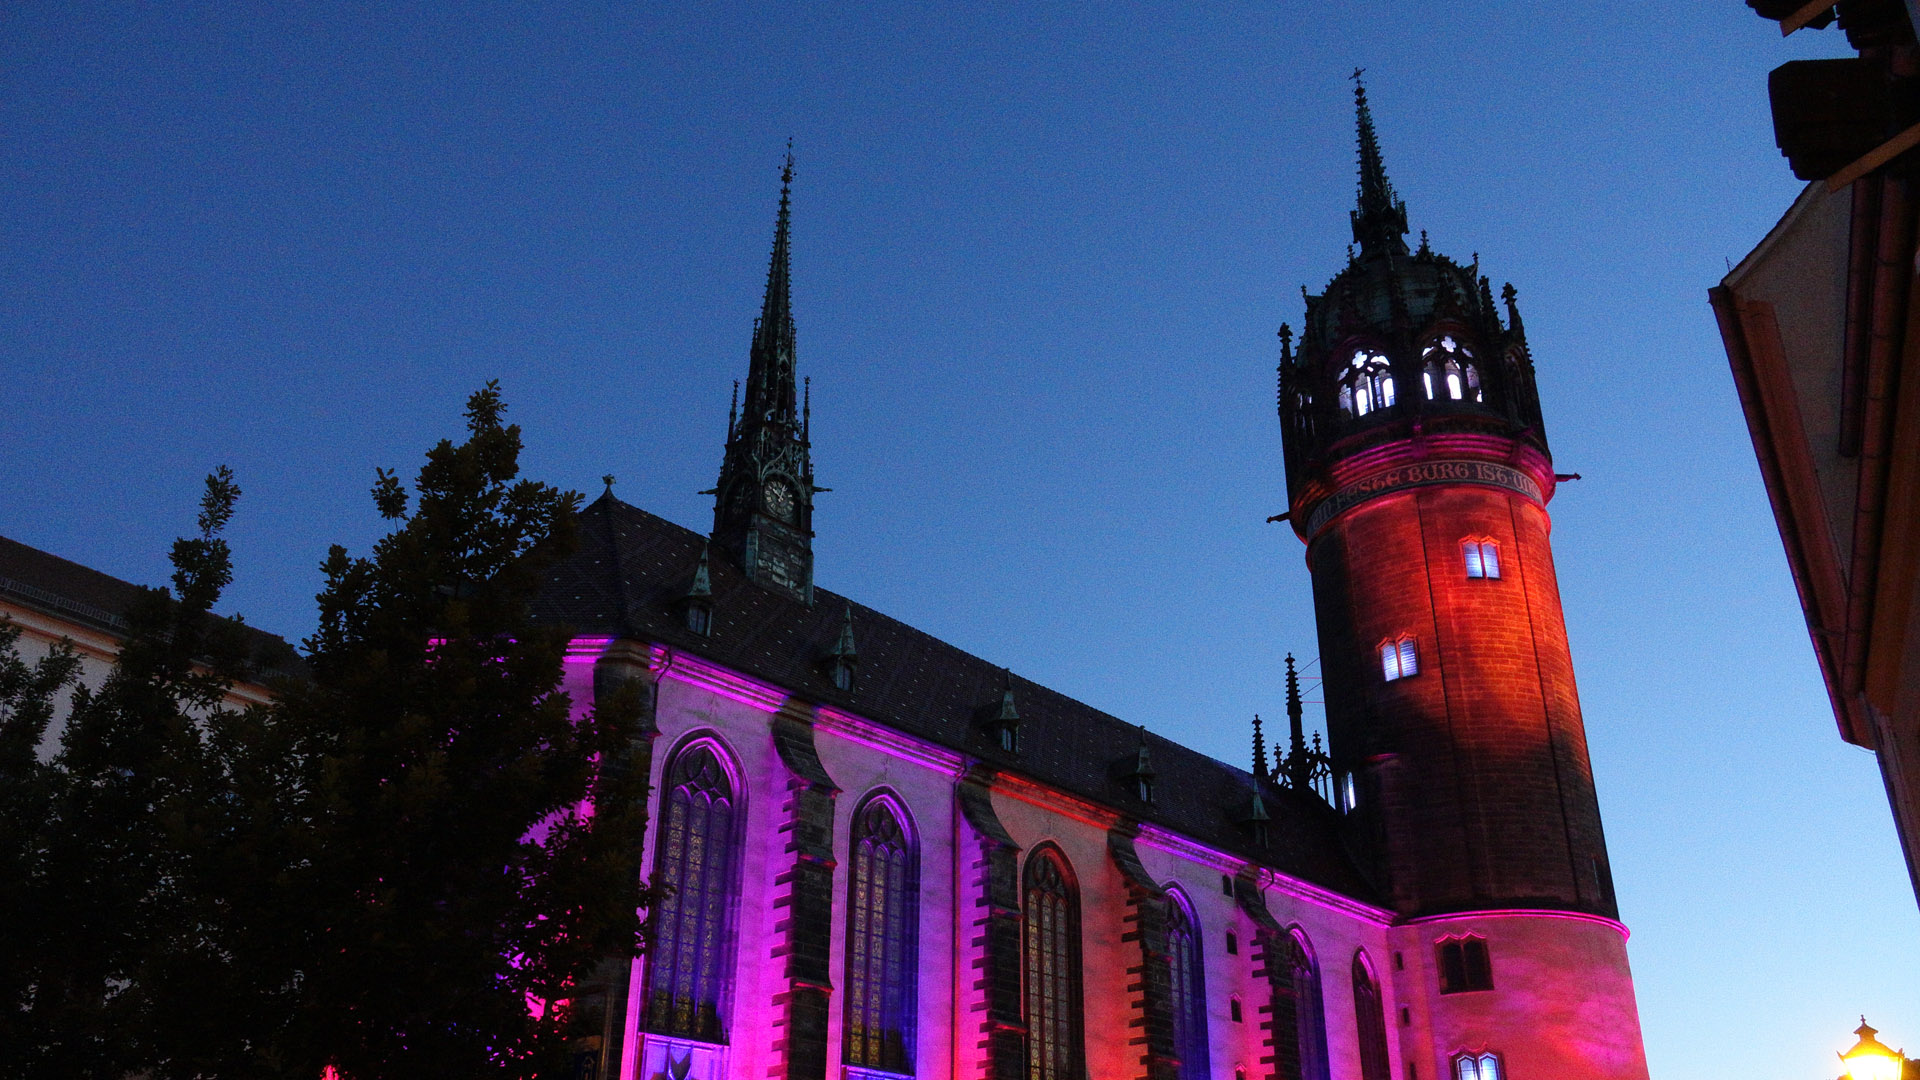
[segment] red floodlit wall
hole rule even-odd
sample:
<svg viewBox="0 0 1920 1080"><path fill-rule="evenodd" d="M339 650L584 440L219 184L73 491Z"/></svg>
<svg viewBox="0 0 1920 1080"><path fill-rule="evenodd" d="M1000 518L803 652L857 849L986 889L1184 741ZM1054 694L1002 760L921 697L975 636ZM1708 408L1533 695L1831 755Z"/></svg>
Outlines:
<svg viewBox="0 0 1920 1080"><path fill-rule="evenodd" d="M1409 914L1509 905L1549 906L1612 915L1615 909L1543 506L1529 497L1498 487L1463 483L1412 487L1363 502L1329 521L1309 546L1334 754L1365 765L1360 772L1363 808L1375 815L1396 907ZM1418 646L1419 673L1388 681L1381 668L1379 645L1410 634ZM1470 538L1497 544L1500 578L1469 578L1461 545Z"/></svg>

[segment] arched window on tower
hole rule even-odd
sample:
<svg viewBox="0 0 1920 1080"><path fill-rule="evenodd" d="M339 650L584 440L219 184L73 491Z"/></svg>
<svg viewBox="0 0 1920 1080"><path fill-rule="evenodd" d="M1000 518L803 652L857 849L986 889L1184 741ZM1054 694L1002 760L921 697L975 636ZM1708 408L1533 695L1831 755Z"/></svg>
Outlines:
<svg viewBox="0 0 1920 1080"><path fill-rule="evenodd" d="M1339 397L1342 409L1350 415L1357 417L1366 415L1375 410L1390 407L1395 403L1395 388L1387 358L1381 354L1363 349L1354 353L1345 372L1341 376Z"/></svg>
<svg viewBox="0 0 1920 1080"><path fill-rule="evenodd" d="M848 929L845 956L846 1064L912 1074L917 967L917 847L902 821L905 811L883 796L870 798L855 815L850 834L851 873L849 882Z"/></svg>
<svg viewBox="0 0 1920 1080"><path fill-rule="evenodd" d="M1352 968L1352 979L1361 1076L1361 1080L1391 1080L1385 1013L1381 990L1368 965L1363 953L1355 952Z"/></svg>
<svg viewBox="0 0 1920 1080"><path fill-rule="evenodd" d="M1423 349L1422 381L1426 396L1429 400L1444 399L1479 402L1484 399L1477 364L1471 351L1450 335L1443 335Z"/></svg>
<svg viewBox="0 0 1920 1080"><path fill-rule="evenodd" d="M1077 890L1063 855L1051 845L1038 848L1029 857L1025 866L1023 906L1024 922L1025 1012L1028 1031L1028 1080L1080 1080L1083 1055L1079 907Z"/></svg>
<svg viewBox="0 0 1920 1080"><path fill-rule="evenodd" d="M1183 1080L1205 1080L1210 1077L1202 949L1196 920L1184 897L1176 892L1169 894L1168 943L1175 1051L1181 1062L1179 1077Z"/></svg>
<svg viewBox="0 0 1920 1080"><path fill-rule="evenodd" d="M1463 551L1467 576L1471 579L1497 579L1501 576L1497 542L1486 540L1470 540L1463 541Z"/></svg>
<svg viewBox="0 0 1920 1080"><path fill-rule="evenodd" d="M1454 1059L1455 1075L1451 1080L1502 1080L1503 1076L1499 1056L1491 1052L1461 1054Z"/></svg>
<svg viewBox="0 0 1920 1080"><path fill-rule="evenodd" d="M1296 929L1292 932L1293 946L1291 985L1296 1025L1296 1044L1301 1080L1330 1080L1329 1061L1323 996L1318 966L1310 946L1302 932Z"/></svg>
<svg viewBox="0 0 1920 1080"><path fill-rule="evenodd" d="M652 1032L724 1043L733 959L733 921L739 893L740 814L734 783L714 744L702 740L683 748L669 764L662 793L661 828L653 879L675 884L657 902L653 914L652 943L648 953L648 994L644 1026Z"/></svg>
<svg viewBox="0 0 1920 1080"><path fill-rule="evenodd" d="M1417 647L1412 637L1402 637L1381 643L1379 652L1385 681L1391 681L1416 675L1419 669Z"/></svg>

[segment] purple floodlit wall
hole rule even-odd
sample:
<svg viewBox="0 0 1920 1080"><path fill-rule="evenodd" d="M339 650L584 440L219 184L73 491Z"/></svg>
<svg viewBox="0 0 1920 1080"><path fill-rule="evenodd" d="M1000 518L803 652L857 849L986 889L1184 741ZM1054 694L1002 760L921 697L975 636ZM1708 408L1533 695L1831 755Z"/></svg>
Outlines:
<svg viewBox="0 0 1920 1080"><path fill-rule="evenodd" d="M1394 926L1392 913L1268 872L1260 879L1266 906L1279 924L1304 934L1320 969L1332 1076L1344 1080L1361 1075L1350 969L1358 952L1380 976L1393 1077L1443 1078L1454 1053L1489 1049L1504 1055L1512 1075L1645 1080L1621 927L1605 919L1537 913L1467 915ZM654 795L676 752L694 738L709 738L728 755L745 817L734 973L725 1046L643 1033L645 959L634 964L619 1080L762 1078L779 1072L781 1003L789 986L783 952L787 926L776 878L793 863L784 821L790 773L773 744L773 718L797 707L781 690L696 658L653 647L648 654L658 684ZM988 1054L980 833L957 805L956 788L968 763L950 750L915 740L862 717L812 708L814 751L836 786L831 981L842 986L851 812L870 794L884 789L907 811L919 854L917 1028L912 1041L915 1077L985 1076ZM1015 776L992 779L987 802L1019 851L1018 864L1040 843L1058 845L1080 887L1087 1076L1094 1078L1140 1076L1142 1050L1129 968L1139 964L1139 944L1126 940L1126 886L1107 844L1120 813ZM1202 947L1211 1074L1268 1076L1264 980L1256 977L1256 927L1221 883L1242 869L1240 860L1179 835L1145 825L1133 844L1141 866L1160 887L1178 890L1192 906ZM1496 991L1439 995L1433 944L1469 932L1490 942ZM590 702L593 661L610 643L581 638L569 659L567 686L578 703ZM845 1066L838 999L831 1005L827 1077L851 1080L889 1075ZM651 829L642 865L651 871L655 838Z"/></svg>

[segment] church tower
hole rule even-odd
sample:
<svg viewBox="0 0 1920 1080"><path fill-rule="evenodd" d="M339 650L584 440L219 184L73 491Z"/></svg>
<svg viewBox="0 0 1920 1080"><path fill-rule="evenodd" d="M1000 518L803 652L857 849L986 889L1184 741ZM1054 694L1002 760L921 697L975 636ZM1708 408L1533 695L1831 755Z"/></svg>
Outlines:
<svg viewBox="0 0 1920 1080"><path fill-rule="evenodd" d="M813 599L812 516L814 487L808 433L810 407L801 399L796 383L794 322L791 307L790 270L790 193L794 162L789 149L782 173L782 188L762 313L755 324L744 400L730 410L727 442L720 476L715 488L714 545L737 563L754 583L810 605Z"/></svg>
<svg viewBox="0 0 1920 1080"><path fill-rule="evenodd" d="M1548 505L1557 484L1513 287L1503 290L1504 318L1480 269L1406 243L1407 212L1387 178L1363 86L1357 86L1359 193L1347 263L1319 296L1309 296L1299 339L1283 326L1279 381L1290 522L1307 547L1320 643L1331 757L1350 795L1354 844L1399 915L1394 972L1402 1002L1420 1002L1399 1027L1406 1061L1437 1062L1449 1077L1645 1078L1646 1068L1549 542Z"/></svg>

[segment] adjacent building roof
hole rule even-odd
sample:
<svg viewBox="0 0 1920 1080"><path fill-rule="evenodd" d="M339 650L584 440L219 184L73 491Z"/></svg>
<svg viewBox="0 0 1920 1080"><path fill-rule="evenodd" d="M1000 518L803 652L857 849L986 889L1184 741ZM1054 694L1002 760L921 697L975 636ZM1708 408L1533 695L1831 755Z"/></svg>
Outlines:
<svg viewBox="0 0 1920 1080"><path fill-rule="evenodd" d="M0 597L29 609L117 637L124 637L130 629L126 614L147 588L0 536ZM250 661L259 672L298 672L303 666L293 647L280 636L240 623Z"/></svg>
<svg viewBox="0 0 1920 1080"><path fill-rule="evenodd" d="M812 607L752 584L728 559L711 559L712 621L709 635L694 634L677 613L700 565L706 537L620 501L609 493L581 511L579 550L556 569L536 608L536 616L581 634L630 637L671 646L793 691L800 698L830 705L1153 824L1294 877L1363 901L1379 902L1375 891L1344 852L1341 816L1317 798L1269 783L1260 785L1270 822L1264 847L1246 826L1256 785L1254 777L1028 680L856 602L817 588ZM835 688L827 661L841 636L850 610L859 671L850 692ZM1004 752L991 737L990 719L997 718L1010 685L1021 723L1018 751ZM1155 778L1153 802L1141 802L1127 776L1135 772L1144 734Z"/></svg>

